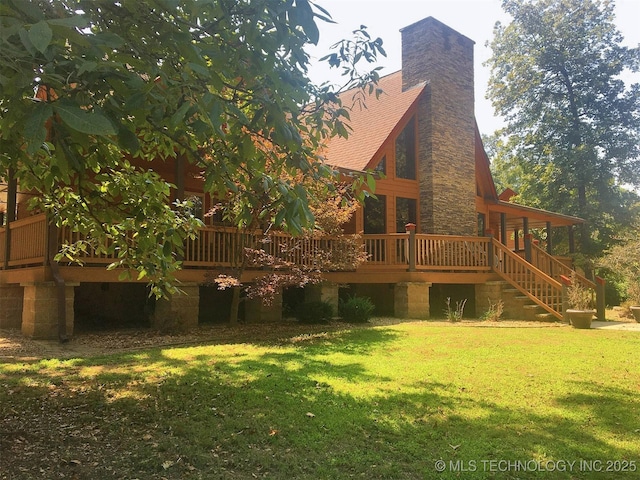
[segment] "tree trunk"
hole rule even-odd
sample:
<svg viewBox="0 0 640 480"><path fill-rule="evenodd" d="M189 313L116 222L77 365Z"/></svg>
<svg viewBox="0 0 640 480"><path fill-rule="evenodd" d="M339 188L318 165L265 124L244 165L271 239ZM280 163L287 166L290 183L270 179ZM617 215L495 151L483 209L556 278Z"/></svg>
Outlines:
<svg viewBox="0 0 640 480"><path fill-rule="evenodd" d="M229 323L232 325L238 325L238 319L240 300L241 286L236 286L232 288L232 299L230 312L229 319Z"/></svg>

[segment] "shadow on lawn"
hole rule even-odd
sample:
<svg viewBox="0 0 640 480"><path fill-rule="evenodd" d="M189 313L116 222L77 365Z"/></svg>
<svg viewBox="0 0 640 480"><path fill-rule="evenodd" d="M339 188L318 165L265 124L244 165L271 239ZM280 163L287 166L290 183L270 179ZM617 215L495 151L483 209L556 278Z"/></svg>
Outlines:
<svg viewBox="0 0 640 480"><path fill-rule="evenodd" d="M475 460L478 471L464 473L464 478L539 478L540 472L492 472L483 470L481 460L583 459L637 459L640 450L614 445L602 437L603 429L617 437L634 438L633 429L639 427L630 407L634 403L633 392L576 382L576 394L552 399L558 408L543 416L523 404L507 408L489 400L476 398L456 384L423 380L400 390L392 388L394 379L377 375L354 358L390 345L400 332L372 329L332 334L292 348L226 354L221 349L205 355L194 346L194 354L186 359L177 359L161 349L113 357L80 359L60 366L50 374L16 371L0 375L0 471L13 479L70 476L81 479L100 478L341 478L353 476L372 478L433 478L435 461L444 459L448 468L438 478L459 478L460 472L449 471L450 462ZM363 386L359 394L344 394L319 377ZM554 478L611 478L574 471L554 474ZM89 378L78 375L83 368L94 373Z"/></svg>

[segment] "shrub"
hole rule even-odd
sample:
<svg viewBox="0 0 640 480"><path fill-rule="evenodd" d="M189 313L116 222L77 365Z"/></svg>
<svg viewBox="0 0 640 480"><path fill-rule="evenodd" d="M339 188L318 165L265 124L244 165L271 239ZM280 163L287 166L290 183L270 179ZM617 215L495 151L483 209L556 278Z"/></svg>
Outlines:
<svg viewBox="0 0 640 480"><path fill-rule="evenodd" d="M446 308L444 312L447 320L451 322L457 322L461 320L463 316L464 310L467 300L465 299L460 301L456 301L455 310L451 305L451 298L447 296L446 304Z"/></svg>
<svg viewBox="0 0 640 480"><path fill-rule="evenodd" d="M305 302L298 305L296 309L296 318L303 323L326 323L333 317L333 306L327 302L319 301L313 301L311 302Z"/></svg>
<svg viewBox="0 0 640 480"><path fill-rule="evenodd" d="M573 275L572 278L572 283L567 289L567 299L570 309L583 310L590 310L594 308L595 304L592 291L589 289L581 285Z"/></svg>
<svg viewBox="0 0 640 480"><path fill-rule="evenodd" d="M365 323L370 319L375 309L375 307L369 297L361 297L351 296L346 300L340 302L340 313L343 320L355 323Z"/></svg>
<svg viewBox="0 0 640 480"><path fill-rule="evenodd" d="M487 311L482 315L482 320L489 321L499 321L503 315L504 309L504 303L502 300L498 300L496 303L492 303L489 298L489 307Z"/></svg>
<svg viewBox="0 0 640 480"><path fill-rule="evenodd" d="M626 299L633 305L640 305L640 239L635 232L634 234L628 236L623 243L612 247L600 261L601 265L610 269L617 274L622 276L624 280L623 284L626 291Z"/></svg>

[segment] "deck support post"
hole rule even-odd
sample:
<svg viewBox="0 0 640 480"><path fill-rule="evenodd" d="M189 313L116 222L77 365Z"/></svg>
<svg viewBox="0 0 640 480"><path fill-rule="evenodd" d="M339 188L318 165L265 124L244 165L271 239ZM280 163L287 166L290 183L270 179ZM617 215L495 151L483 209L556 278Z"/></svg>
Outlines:
<svg viewBox="0 0 640 480"><path fill-rule="evenodd" d="M575 243L574 230L573 225L568 225L570 226L567 226L568 233L569 253L574 255L575 251Z"/></svg>
<svg viewBox="0 0 640 480"><path fill-rule="evenodd" d="M22 314L22 332L25 336L37 339L59 339L59 305L58 285L52 281L48 282L24 283L20 286L24 288ZM64 288L66 335L72 336L74 325L74 287L79 286L79 283L70 283L66 282Z"/></svg>
<svg viewBox="0 0 640 480"><path fill-rule="evenodd" d="M595 276L596 291L596 314L597 320L602 321L606 320L605 310L606 306L605 299L605 281L603 278Z"/></svg>
<svg viewBox="0 0 640 480"><path fill-rule="evenodd" d="M416 272L416 224L412 223L407 223L405 226L406 232L409 236L408 241L408 247L407 251L409 267L408 272Z"/></svg>
<svg viewBox="0 0 640 480"><path fill-rule="evenodd" d="M532 234L525 234L524 240L525 254L525 260L530 263L532 262L532 244L533 238Z"/></svg>
<svg viewBox="0 0 640 480"><path fill-rule="evenodd" d="M0 287L0 328L20 328L22 320L23 301L24 291L22 286L15 284L2 284Z"/></svg>
<svg viewBox="0 0 640 480"><path fill-rule="evenodd" d="M569 316L567 312L569 308L568 293L568 289L571 284L571 279L561 274L560 278L562 286L561 298L562 306L562 310L563 322L568 324L570 323Z"/></svg>
<svg viewBox="0 0 640 480"><path fill-rule="evenodd" d="M552 227L551 222L546 222L547 246L547 252L550 256L551 255L553 254L552 235Z"/></svg>
<svg viewBox="0 0 640 480"><path fill-rule="evenodd" d="M394 285L394 315L399 318L427 319L430 315L430 288L433 284L429 282L401 282Z"/></svg>
<svg viewBox="0 0 640 480"><path fill-rule="evenodd" d="M501 213L500 216L500 241L503 245L507 246L507 218L506 213Z"/></svg>
<svg viewBox="0 0 640 480"><path fill-rule="evenodd" d="M484 283L475 285L475 293L476 317L480 318L483 312L481 306L486 305L485 313L492 305L496 305L501 301L503 301L503 290L505 283L504 281L489 281Z"/></svg>
<svg viewBox="0 0 640 480"><path fill-rule="evenodd" d="M307 285L304 290L304 300L307 302L311 302L320 301L328 303L332 306L335 315L338 315L339 295L339 288L338 284L329 282L323 282L318 284Z"/></svg>
<svg viewBox="0 0 640 480"><path fill-rule="evenodd" d="M162 331L173 330L182 331L198 326L199 306L199 285L196 283L184 283L179 285L183 293L176 293L167 298L161 298L156 301L155 311L151 318L153 327Z"/></svg>
<svg viewBox="0 0 640 480"><path fill-rule="evenodd" d="M15 220L16 216L17 190L17 180L15 176L14 170L11 166L9 169L7 183L7 205L6 216L5 239L5 249L4 253L5 257L4 266L4 270L8 269L11 258L11 223Z"/></svg>
<svg viewBox="0 0 640 480"><path fill-rule="evenodd" d="M283 301L282 290L280 289L274 296L274 297L269 305L264 304L261 298L247 298L245 301L245 321L249 323L263 323L278 322L282 320L282 311Z"/></svg>

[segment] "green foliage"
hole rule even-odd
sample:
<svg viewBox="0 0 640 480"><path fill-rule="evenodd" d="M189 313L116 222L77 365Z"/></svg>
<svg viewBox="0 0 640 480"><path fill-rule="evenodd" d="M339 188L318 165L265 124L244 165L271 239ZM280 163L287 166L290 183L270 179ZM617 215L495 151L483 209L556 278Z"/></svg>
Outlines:
<svg viewBox="0 0 640 480"><path fill-rule="evenodd" d="M339 309L341 317L346 321L354 323L365 323L370 319L373 314L375 307L370 298L366 297L349 296L346 300L341 300L339 304Z"/></svg>
<svg viewBox="0 0 640 480"><path fill-rule="evenodd" d="M183 206L168 207L172 186L155 172L174 169L169 165L179 158L192 170L202 172L205 191L228 201L235 209L224 216L242 228L259 221L296 233L313 226L309 195L301 185L301 178L332 190L336 174L315 153L326 137L347 134L348 107L341 104L332 85L314 86L306 75L309 59L304 46L318 41L318 21L331 21L326 11L307 0L220 0L216 1L92 0L7 0L0 3L0 176L7 180L10 172L18 179L21 190L37 192L36 206L46 211L57 225L67 225L88 238L64 251L65 257L76 261L75 253L84 248L110 249L119 256L116 265L150 281L157 295L172 289L184 239L195 234L200 223ZM363 28L354 41L341 42L331 64L344 70L346 88L367 87L378 78L377 69L361 74L355 64L372 62L383 52L380 39L372 40Z"/></svg>
<svg viewBox="0 0 640 480"><path fill-rule="evenodd" d="M319 323L325 323L331 320L333 316L333 308L330 303L322 301L313 301L309 302L305 302L298 305L296 309L296 317L300 322L308 324Z"/></svg>
<svg viewBox="0 0 640 480"><path fill-rule="evenodd" d="M579 233L582 252L593 257L609 246L620 228L631 221L630 206L639 198L633 192L623 189L621 185L640 186L640 126L637 121L640 110L640 84L625 85L619 75L626 69L638 71L640 49L622 46L622 37L613 24L614 3L594 0L504 0L503 7L513 19L508 25L496 24L491 45L493 54L486 64L492 68L488 94L497 113L505 118L507 126L492 143L496 154L493 167L498 183L519 193L518 202L584 218L589 222Z"/></svg>
<svg viewBox="0 0 640 480"><path fill-rule="evenodd" d="M619 275L622 279L623 286L626 293L626 299L630 301L632 305L640 305L640 240L637 235L637 225L627 237L623 238L619 244L608 250L598 264L609 269L615 274Z"/></svg>

